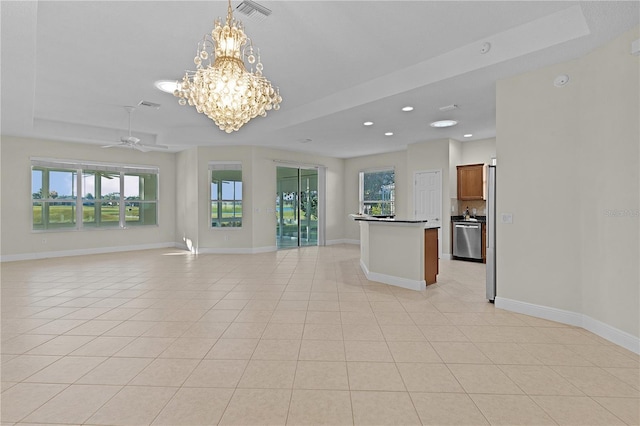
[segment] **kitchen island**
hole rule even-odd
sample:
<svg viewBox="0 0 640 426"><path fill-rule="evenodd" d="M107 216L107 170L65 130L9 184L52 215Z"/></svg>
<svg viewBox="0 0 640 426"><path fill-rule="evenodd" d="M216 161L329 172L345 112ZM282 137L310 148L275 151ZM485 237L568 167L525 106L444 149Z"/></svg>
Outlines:
<svg viewBox="0 0 640 426"><path fill-rule="evenodd" d="M438 234L439 225L432 225L427 220L413 219L400 219L385 217L377 217L362 215L350 215L353 219L359 222L360 230L360 249L361 255L360 264L363 271L369 280L414 290L424 290L427 284L435 283L438 270Z"/></svg>

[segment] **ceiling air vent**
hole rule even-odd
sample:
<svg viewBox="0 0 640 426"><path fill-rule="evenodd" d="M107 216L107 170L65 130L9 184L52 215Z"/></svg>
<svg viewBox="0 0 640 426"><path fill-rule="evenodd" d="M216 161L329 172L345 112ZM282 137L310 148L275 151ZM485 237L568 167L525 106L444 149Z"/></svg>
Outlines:
<svg viewBox="0 0 640 426"><path fill-rule="evenodd" d="M444 112L448 111L452 111L453 110L458 109L458 105L454 104L450 104L452 105L447 105L439 108L439 110Z"/></svg>
<svg viewBox="0 0 640 426"><path fill-rule="evenodd" d="M159 109L161 105L157 103L154 103L149 101L141 100L138 104L138 106L142 106L157 109Z"/></svg>
<svg viewBox="0 0 640 426"><path fill-rule="evenodd" d="M236 11L245 16L256 22L260 22L266 19L272 12L271 10L253 1L249 0L245 0L236 7Z"/></svg>

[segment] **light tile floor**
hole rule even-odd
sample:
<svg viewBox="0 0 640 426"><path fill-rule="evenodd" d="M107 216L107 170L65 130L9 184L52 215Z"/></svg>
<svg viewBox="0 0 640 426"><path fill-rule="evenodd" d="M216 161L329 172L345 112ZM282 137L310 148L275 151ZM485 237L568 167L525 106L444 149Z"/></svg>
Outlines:
<svg viewBox="0 0 640 426"><path fill-rule="evenodd" d="M6 263L2 264L2 424L208 425L213 424L444 424L467 425L494 424L546 424L607 425L640 423L640 357L582 329L499 310L484 299L484 265L441 260L438 283L419 293L367 281L359 268L358 246L312 247L255 255L196 255L169 249Z"/></svg>

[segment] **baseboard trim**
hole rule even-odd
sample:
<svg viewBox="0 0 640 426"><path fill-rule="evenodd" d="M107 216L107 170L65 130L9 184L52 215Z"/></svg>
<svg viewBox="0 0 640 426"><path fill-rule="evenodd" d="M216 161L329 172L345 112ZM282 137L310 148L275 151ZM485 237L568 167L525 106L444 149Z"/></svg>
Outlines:
<svg viewBox="0 0 640 426"><path fill-rule="evenodd" d="M195 254L255 254L271 252L277 251L277 246L267 246L266 247L248 248L198 248Z"/></svg>
<svg viewBox="0 0 640 426"><path fill-rule="evenodd" d="M330 245L349 244L359 244L359 241L357 240L341 239L336 239L332 240L327 240L325 244L328 246Z"/></svg>
<svg viewBox="0 0 640 426"><path fill-rule="evenodd" d="M581 327L611 342L640 355L640 338L623 331L586 315L560 309L528 303L500 297L495 297L495 306L501 309L545 319L570 325Z"/></svg>
<svg viewBox="0 0 640 426"><path fill-rule="evenodd" d="M426 289L426 280L413 280L369 271L367 267L361 259L360 261L360 265L367 279L371 281L381 282L382 283L404 288L418 291Z"/></svg>
<svg viewBox="0 0 640 426"><path fill-rule="evenodd" d="M186 244L182 243L175 243L174 247L180 250L184 250L187 251L192 252L192 251ZM196 249L192 250L195 251L195 250Z"/></svg>
<svg viewBox="0 0 640 426"><path fill-rule="evenodd" d="M331 245L344 244L353 244L357 245L361 244L359 240L345 239L336 239L334 240L327 240L326 243L327 246Z"/></svg>
<svg viewBox="0 0 640 426"><path fill-rule="evenodd" d="M0 262L7 262L53 258L87 255L113 253L117 252L132 251L166 248L175 248L179 246L173 242L167 242L165 243L159 243L128 246L119 246L81 249L57 251L51 251L43 252L8 255L4 255L0 256Z"/></svg>

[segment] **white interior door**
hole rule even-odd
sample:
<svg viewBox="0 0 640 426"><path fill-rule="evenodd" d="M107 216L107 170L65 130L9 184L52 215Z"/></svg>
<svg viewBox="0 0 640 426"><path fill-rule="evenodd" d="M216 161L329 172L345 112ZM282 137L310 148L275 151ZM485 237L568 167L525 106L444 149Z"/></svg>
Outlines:
<svg viewBox="0 0 640 426"><path fill-rule="evenodd" d="M432 170L430 171L416 172L414 175L414 214L416 219L426 219L430 222L440 225L438 232L439 250L440 257L442 254L442 174L441 170Z"/></svg>

